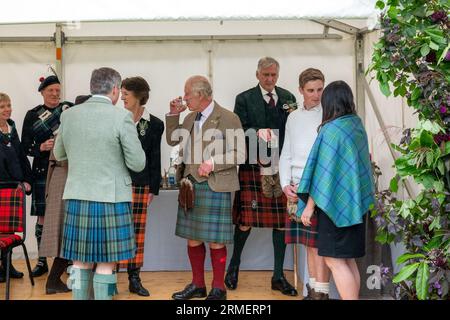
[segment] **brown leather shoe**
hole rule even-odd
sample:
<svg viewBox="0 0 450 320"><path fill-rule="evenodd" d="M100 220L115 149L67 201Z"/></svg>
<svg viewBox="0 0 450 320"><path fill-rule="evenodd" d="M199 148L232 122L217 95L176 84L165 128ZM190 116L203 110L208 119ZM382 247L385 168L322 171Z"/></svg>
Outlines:
<svg viewBox="0 0 450 320"><path fill-rule="evenodd" d="M307 296L302 300L314 300L315 294L316 294L314 289L311 288L309 284L306 284L307 294Z"/></svg>

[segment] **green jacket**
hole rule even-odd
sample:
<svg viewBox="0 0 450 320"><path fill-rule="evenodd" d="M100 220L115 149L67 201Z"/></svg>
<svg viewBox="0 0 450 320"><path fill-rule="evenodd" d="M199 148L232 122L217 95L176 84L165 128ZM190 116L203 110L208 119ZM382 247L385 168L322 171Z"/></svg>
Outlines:
<svg viewBox="0 0 450 320"><path fill-rule="evenodd" d="M61 123L55 143L54 152L55 158L60 161L68 159L69 167L68 176L64 192L63 199L75 199L110 203L125 202L131 202L132 198L131 178L128 169L139 172L145 168L145 154L138 138L136 129L129 111L112 105L110 101L99 97L93 97L84 103L67 110L61 115Z"/></svg>

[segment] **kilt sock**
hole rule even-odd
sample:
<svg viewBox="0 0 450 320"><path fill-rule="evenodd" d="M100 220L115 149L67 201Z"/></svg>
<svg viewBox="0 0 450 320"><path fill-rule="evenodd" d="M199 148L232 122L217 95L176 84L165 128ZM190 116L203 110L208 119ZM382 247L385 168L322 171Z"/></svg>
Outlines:
<svg viewBox="0 0 450 320"><path fill-rule="evenodd" d="M204 265L205 261L206 251L204 243L200 245L194 247L188 246L188 255L191 265L193 277L192 282L196 287L201 288L205 288L204 269Z"/></svg>
<svg viewBox="0 0 450 320"><path fill-rule="evenodd" d="M229 264L229 268L234 267L239 267L241 260L241 256L244 246L249 235L251 231L251 227L250 229L246 231L242 231L239 227L238 225L235 226L234 239L234 243L233 254Z"/></svg>
<svg viewBox="0 0 450 320"><path fill-rule="evenodd" d="M37 242L38 249L39 251L42 235L43 229L43 225L36 223L35 228L35 235ZM37 265L41 265L42 266L47 265L47 261L46 257L39 257L38 260Z"/></svg>
<svg viewBox="0 0 450 320"><path fill-rule="evenodd" d="M286 246L285 240L285 232L286 231L282 230L273 229L272 240L273 240L274 256L274 268L273 277L275 280L279 279L284 276L283 272L283 268L285 255Z"/></svg>
<svg viewBox="0 0 450 320"><path fill-rule="evenodd" d="M226 265L227 251L226 246L219 249L214 249L210 248L211 264L212 264L213 274L212 288L218 288L222 290L226 290L224 284L225 267Z"/></svg>

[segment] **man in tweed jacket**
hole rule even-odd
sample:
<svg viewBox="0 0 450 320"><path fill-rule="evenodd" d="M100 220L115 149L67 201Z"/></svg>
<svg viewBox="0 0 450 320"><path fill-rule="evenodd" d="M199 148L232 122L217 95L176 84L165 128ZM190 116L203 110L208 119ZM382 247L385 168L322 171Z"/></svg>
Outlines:
<svg viewBox="0 0 450 320"><path fill-rule="evenodd" d="M174 146L181 142L179 137L183 137L180 147L180 155L185 166L183 177L192 183L195 195L194 208L185 210L179 206L177 218L176 235L187 239L187 249L190 262L192 267L193 279L182 291L174 293L171 297L176 300L182 300L207 296L204 276L205 247L204 242L209 242L211 261L213 272L212 288L208 295L206 300L226 300L226 292L224 284L224 278L227 252L225 244L232 241L231 192L238 190L239 186L237 171L237 164L243 162L245 158L245 148L244 135L239 118L233 113L219 106L212 98L212 89L208 80L202 76L193 76L186 81L184 99L191 113L187 114L181 126L179 122L180 113L186 108L181 105L181 98L170 101L170 112L166 117L166 138L169 145Z"/></svg>

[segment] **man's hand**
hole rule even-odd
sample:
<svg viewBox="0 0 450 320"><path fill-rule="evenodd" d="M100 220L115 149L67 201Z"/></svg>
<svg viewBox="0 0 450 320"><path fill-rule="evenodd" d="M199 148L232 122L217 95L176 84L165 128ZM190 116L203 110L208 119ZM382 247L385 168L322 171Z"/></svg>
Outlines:
<svg viewBox="0 0 450 320"><path fill-rule="evenodd" d="M24 188L25 188L25 192L29 192L31 189L31 185L27 182L23 182Z"/></svg>
<svg viewBox="0 0 450 320"><path fill-rule="evenodd" d="M49 151L53 149L54 143L55 138L50 138L40 145L40 150L41 152L45 151Z"/></svg>
<svg viewBox="0 0 450 320"><path fill-rule="evenodd" d="M183 101L181 96L170 101L170 114L173 115L177 115L183 112L187 107L187 105L183 104Z"/></svg>
<svg viewBox="0 0 450 320"><path fill-rule="evenodd" d="M286 185L283 189L284 194L285 194L288 199L294 202L296 202L298 201L298 197L296 193L298 186L299 185Z"/></svg>
<svg viewBox="0 0 450 320"><path fill-rule="evenodd" d="M272 130L268 128L266 129L259 129L257 133L258 137L262 139L267 142L268 141L272 140L271 139L272 134L271 133Z"/></svg>
<svg viewBox="0 0 450 320"><path fill-rule="evenodd" d="M208 177L211 172L213 169L213 165L212 160L205 160L200 166L198 170L198 174L201 176Z"/></svg>

